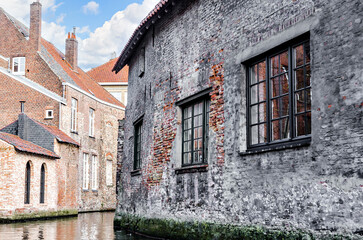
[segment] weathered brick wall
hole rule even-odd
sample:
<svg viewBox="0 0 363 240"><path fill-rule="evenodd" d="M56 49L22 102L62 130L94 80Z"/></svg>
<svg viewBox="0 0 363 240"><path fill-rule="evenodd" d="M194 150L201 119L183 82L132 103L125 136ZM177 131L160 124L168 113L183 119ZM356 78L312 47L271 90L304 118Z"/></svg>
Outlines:
<svg viewBox="0 0 363 240"><path fill-rule="evenodd" d="M363 98L362 94L363 78L363 67L361 42L363 33L363 3L358 0L348 2L339 0L295 1L290 0L278 1L201 1L186 1L176 5L167 15L156 22L154 40L150 31L146 34L130 62L128 106L126 111L124 156L122 164L122 190L117 211L150 217L171 218L182 220L195 220L283 228L295 228L320 231L325 230L353 232L360 230L363 223L363 217L358 209L362 208L362 179L363 127L362 120ZM310 146L248 155L240 155L246 148L246 77L245 68L241 63L243 56L255 57L253 50L262 49L278 39L283 43L306 26L310 34L312 65L312 140ZM208 87L212 87L209 137L208 172L177 174L175 169L181 167L181 109L174 105L177 100L183 99ZM142 166L141 175L130 176L133 169L134 121L143 115ZM145 47L145 75L138 77L138 59L141 47Z"/></svg>
<svg viewBox="0 0 363 240"><path fill-rule="evenodd" d="M78 147L71 144L64 143L60 143L55 139L54 148L55 153L63 157L56 161L56 170L58 182L58 196L57 201L59 210L64 209L78 209L78 177L79 151Z"/></svg>
<svg viewBox="0 0 363 240"><path fill-rule="evenodd" d="M26 213L32 213L40 211L57 211L57 193L56 160L44 157L19 152L14 149L14 147L0 140L0 170L2 174L0 176L0 216L6 217L10 215ZM31 179L30 204L24 204L25 188L25 177L26 165L28 161L31 161ZM40 205L40 181L41 167L44 162L46 164L45 197L45 203Z"/></svg>
<svg viewBox="0 0 363 240"><path fill-rule="evenodd" d="M31 118L41 122L47 125L51 125L58 126L59 122L59 102L42 94L35 90L9 77L4 74L0 73L0 99L7 99L0 102L1 115L0 122L0 128L2 128L13 122L17 120L19 115L21 111L20 106L20 101L25 101L25 113ZM46 119L46 110L53 110L53 119Z"/></svg>
<svg viewBox="0 0 363 240"><path fill-rule="evenodd" d="M117 161L118 120L122 119L124 114L123 111L103 104L83 94L72 88L67 86L66 89L66 95L67 105L62 105L62 109L61 130L80 143L78 169L78 199L81 211L93 211L105 209L115 209L116 205L116 185L115 185ZM88 153L90 157L96 154L99 168L98 175L98 191L92 191L91 186L91 159L89 159L89 175L90 179L89 189L86 191L82 189L83 173L83 153ZM78 102L77 123L77 133L70 132L71 126L71 99L76 98ZM113 186L106 186L106 163L107 159L112 159L113 163ZM89 108L95 109L95 137L89 137Z"/></svg>

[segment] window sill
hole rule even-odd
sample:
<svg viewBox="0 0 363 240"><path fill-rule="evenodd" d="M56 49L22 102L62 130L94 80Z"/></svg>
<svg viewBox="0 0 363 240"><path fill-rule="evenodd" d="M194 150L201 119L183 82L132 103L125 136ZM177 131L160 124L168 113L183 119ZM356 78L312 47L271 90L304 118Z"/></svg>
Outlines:
<svg viewBox="0 0 363 240"><path fill-rule="evenodd" d="M82 189L83 192L89 192L89 189Z"/></svg>
<svg viewBox="0 0 363 240"><path fill-rule="evenodd" d="M263 146L250 149L244 152L239 152L239 155L243 156L256 154L274 151L278 151L288 149L298 148L308 146L310 146L311 140L310 136L309 138L298 140L300 141L291 141L282 143L275 145Z"/></svg>
<svg viewBox="0 0 363 240"><path fill-rule="evenodd" d="M71 133L79 135L78 134L78 132L73 130L71 130Z"/></svg>
<svg viewBox="0 0 363 240"><path fill-rule="evenodd" d="M141 169L136 169L138 170L134 170L130 172L131 176L136 176L141 175Z"/></svg>
<svg viewBox="0 0 363 240"><path fill-rule="evenodd" d="M205 165L197 165L187 166L175 169L175 173L178 174L192 173L199 172L207 172L208 170L208 164L203 164Z"/></svg>
<svg viewBox="0 0 363 240"><path fill-rule="evenodd" d="M89 136L89 138L94 139L96 138L93 136Z"/></svg>
<svg viewBox="0 0 363 240"><path fill-rule="evenodd" d="M52 117L46 117L43 119L48 120L52 120L54 118Z"/></svg>
<svg viewBox="0 0 363 240"><path fill-rule="evenodd" d="M98 190L92 190L92 192L97 193L98 193Z"/></svg>

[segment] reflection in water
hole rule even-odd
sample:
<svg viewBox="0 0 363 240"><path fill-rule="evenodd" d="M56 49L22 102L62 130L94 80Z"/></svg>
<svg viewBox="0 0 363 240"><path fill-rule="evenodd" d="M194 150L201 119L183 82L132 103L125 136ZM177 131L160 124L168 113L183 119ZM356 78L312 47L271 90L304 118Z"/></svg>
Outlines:
<svg viewBox="0 0 363 240"><path fill-rule="evenodd" d="M39 221L31 221L23 223L4 224L0 224L0 240L74 240L111 240L115 239L120 240L147 240L147 238L140 237L123 231L118 231L114 232L113 225L114 212L96 212L94 213L87 213L79 214L78 217L54 219L55 220Z"/></svg>

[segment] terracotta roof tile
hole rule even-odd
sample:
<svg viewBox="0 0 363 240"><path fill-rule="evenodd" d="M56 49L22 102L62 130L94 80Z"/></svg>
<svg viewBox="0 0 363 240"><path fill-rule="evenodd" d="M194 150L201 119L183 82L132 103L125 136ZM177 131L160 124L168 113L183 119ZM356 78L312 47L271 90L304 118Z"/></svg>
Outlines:
<svg viewBox="0 0 363 240"><path fill-rule="evenodd" d="M122 107L126 107L115 98L79 67L78 66L75 72L64 58L64 54L59 51L53 44L49 42L42 38L42 44L50 55L51 55L58 64L67 74L77 85L79 87L83 90L93 95L101 100L105 101L110 103ZM68 79L63 79L61 80L65 81Z"/></svg>
<svg viewBox="0 0 363 240"><path fill-rule="evenodd" d="M36 122L48 131L60 142L65 143L69 143L75 145L79 147L80 145L79 143L74 140L58 128L55 126L48 126L43 124L39 122Z"/></svg>
<svg viewBox="0 0 363 240"><path fill-rule="evenodd" d="M19 137L18 136L2 132L0 132L0 139L14 146L16 150L35 154L49 157L54 158L60 158L57 154L53 153L53 152L34 144L31 142L24 140Z"/></svg>
<svg viewBox="0 0 363 240"><path fill-rule="evenodd" d="M115 74L112 70L118 58L114 58L100 66L94 68L87 72L87 74L99 83L108 82L116 82L127 83L128 81L128 75L129 67L126 65L119 73Z"/></svg>

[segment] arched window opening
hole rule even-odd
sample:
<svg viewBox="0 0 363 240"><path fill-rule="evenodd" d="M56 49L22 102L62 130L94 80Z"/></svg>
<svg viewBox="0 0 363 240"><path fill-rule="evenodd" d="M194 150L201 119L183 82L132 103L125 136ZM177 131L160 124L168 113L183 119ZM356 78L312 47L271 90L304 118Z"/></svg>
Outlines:
<svg viewBox="0 0 363 240"><path fill-rule="evenodd" d="M42 164L40 178L40 203L44 203L45 195L45 164Z"/></svg>
<svg viewBox="0 0 363 240"><path fill-rule="evenodd" d="M24 202L25 204L29 204L30 202L30 189L31 173L31 167L30 162L27 162L26 166L25 181L25 197Z"/></svg>

